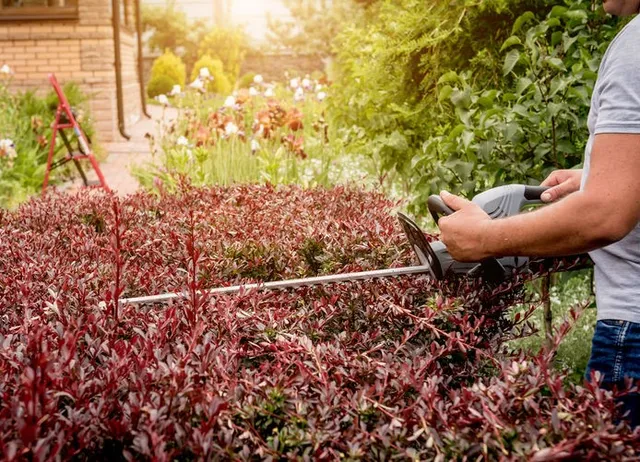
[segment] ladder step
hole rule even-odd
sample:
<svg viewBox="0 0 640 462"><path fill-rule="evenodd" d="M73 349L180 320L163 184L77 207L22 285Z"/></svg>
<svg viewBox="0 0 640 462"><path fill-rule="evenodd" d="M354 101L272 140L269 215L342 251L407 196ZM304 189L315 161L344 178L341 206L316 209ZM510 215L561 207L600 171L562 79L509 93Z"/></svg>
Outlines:
<svg viewBox="0 0 640 462"><path fill-rule="evenodd" d="M80 152L75 152L71 154L64 157L69 160L84 160L89 159L89 155L84 154Z"/></svg>

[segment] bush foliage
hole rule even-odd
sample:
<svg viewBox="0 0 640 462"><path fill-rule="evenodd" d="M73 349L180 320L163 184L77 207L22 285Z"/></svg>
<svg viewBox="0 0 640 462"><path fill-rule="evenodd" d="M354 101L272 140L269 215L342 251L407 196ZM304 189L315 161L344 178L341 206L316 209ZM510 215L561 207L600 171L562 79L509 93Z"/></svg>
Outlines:
<svg viewBox="0 0 640 462"><path fill-rule="evenodd" d="M199 47L199 52L200 56L207 55L222 61L225 72L232 85L234 85L240 74L241 65L244 60L247 50L247 40L245 34L241 29L222 28L213 28L201 41Z"/></svg>
<svg viewBox="0 0 640 462"><path fill-rule="evenodd" d="M423 212L424 196L444 188L469 195L492 186L510 182L539 183L551 169L579 164L586 139L586 115L597 69L604 50L618 29L617 23L589 0L565 0L564 5L538 0L496 0L488 2L400 0L380 3L375 20L346 29L336 43L338 76L334 90L332 117L351 150L368 153L377 163L380 177L394 180L403 187L403 195L415 197L414 210Z"/></svg>
<svg viewBox="0 0 640 462"><path fill-rule="evenodd" d="M232 89L232 85L224 72L222 60L212 58L208 55L204 55L195 63L191 75L191 81L193 81L199 77L201 68L207 68L212 78L206 82L206 87L207 91L218 94L226 95L230 93Z"/></svg>
<svg viewBox="0 0 640 462"><path fill-rule="evenodd" d="M154 97L164 93L155 93L158 91L163 90L168 87L169 92L174 85L179 85L184 88L186 76L185 66L180 57L176 56L172 51L166 50L164 54L156 59L153 64L151 71L150 78L147 88L147 93L149 97Z"/></svg>
<svg viewBox="0 0 640 462"><path fill-rule="evenodd" d="M107 196L46 196L0 218L0 457L7 459L240 459L297 459L310 460L407 458L425 460L521 458L535 460L579 459L614 460L632 459L640 441L624 424L614 425L612 396L591 384L581 387L563 385L564 376L551 369L552 352L533 357L505 357L500 344L523 327L521 318L507 316L510 305L523 302L518 282L492 290L460 282L442 286L420 276L277 292L246 291L236 296L198 296L200 288L257 279L262 280L407 265L413 258L392 213L397 206L378 195L342 188L332 190L244 186L224 189L192 189L186 186L176 195L157 197L141 194L123 199ZM166 305L118 306L119 297L182 290L187 297Z"/></svg>

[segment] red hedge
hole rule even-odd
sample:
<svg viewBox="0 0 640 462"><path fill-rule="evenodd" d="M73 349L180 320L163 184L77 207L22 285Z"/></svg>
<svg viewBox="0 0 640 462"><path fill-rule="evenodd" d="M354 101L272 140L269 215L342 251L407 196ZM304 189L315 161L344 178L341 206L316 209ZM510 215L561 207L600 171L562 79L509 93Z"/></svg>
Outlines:
<svg viewBox="0 0 640 462"><path fill-rule="evenodd" d="M519 331L508 315L510 306L523 301L522 281L492 291L461 282L440 287L423 277L352 283L284 292L247 293L212 298L195 295L198 289L250 280L265 280L408 265L413 258L393 214L395 205L376 194L341 188L330 190L242 186L225 189L185 189L178 195L159 198L142 194L121 200L108 196L49 196L0 215L0 455L6 459L184 459L437 459L591 459L621 460L633 458L640 442L624 424L612 424L614 405L610 395L589 384L586 388L564 385L564 376L551 368L552 354L511 358L501 351L502 340ZM115 298L183 290L189 297L167 305L117 306Z"/></svg>

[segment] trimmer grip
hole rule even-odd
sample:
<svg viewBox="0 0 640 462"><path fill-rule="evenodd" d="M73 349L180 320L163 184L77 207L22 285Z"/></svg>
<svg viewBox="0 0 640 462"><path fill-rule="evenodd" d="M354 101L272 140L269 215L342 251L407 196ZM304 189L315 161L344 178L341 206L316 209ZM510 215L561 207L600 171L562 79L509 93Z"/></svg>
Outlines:
<svg viewBox="0 0 640 462"><path fill-rule="evenodd" d="M531 201L542 202L541 197L542 193L551 188L543 186L525 186L524 197L527 201Z"/></svg>
<svg viewBox="0 0 640 462"><path fill-rule="evenodd" d="M445 204L439 195L430 195L427 201L428 209L437 225L440 217L444 215L450 215L455 212Z"/></svg>

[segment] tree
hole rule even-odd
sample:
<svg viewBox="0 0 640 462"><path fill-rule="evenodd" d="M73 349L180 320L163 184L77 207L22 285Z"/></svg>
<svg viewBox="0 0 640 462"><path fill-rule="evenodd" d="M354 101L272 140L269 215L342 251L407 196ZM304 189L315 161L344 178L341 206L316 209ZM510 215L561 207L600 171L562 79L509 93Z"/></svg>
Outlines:
<svg viewBox="0 0 640 462"><path fill-rule="evenodd" d="M247 51L247 39L242 29L234 28L224 28L216 27L203 37L198 48L199 56L209 55L210 57L218 59L223 63L224 69L231 83L235 83L239 75L241 66Z"/></svg>
<svg viewBox="0 0 640 462"><path fill-rule="evenodd" d="M197 57L198 45L208 29L204 20L190 21L182 10L176 8L175 0L170 0L166 7L142 5L142 24L143 32L152 32L147 41L147 45L151 51L163 53L167 48L183 59L187 67L191 68Z"/></svg>
<svg viewBox="0 0 640 462"><path fill-rule="evenodd" d="M272 45L279 48L283 47L301 53L309 53L327 57L333 55L332 47L333 39L346 27L365 15L378 0L284 0L285 6L289 9L292 19L284 21L268 17L269 34L268 39Z"/></svg>

